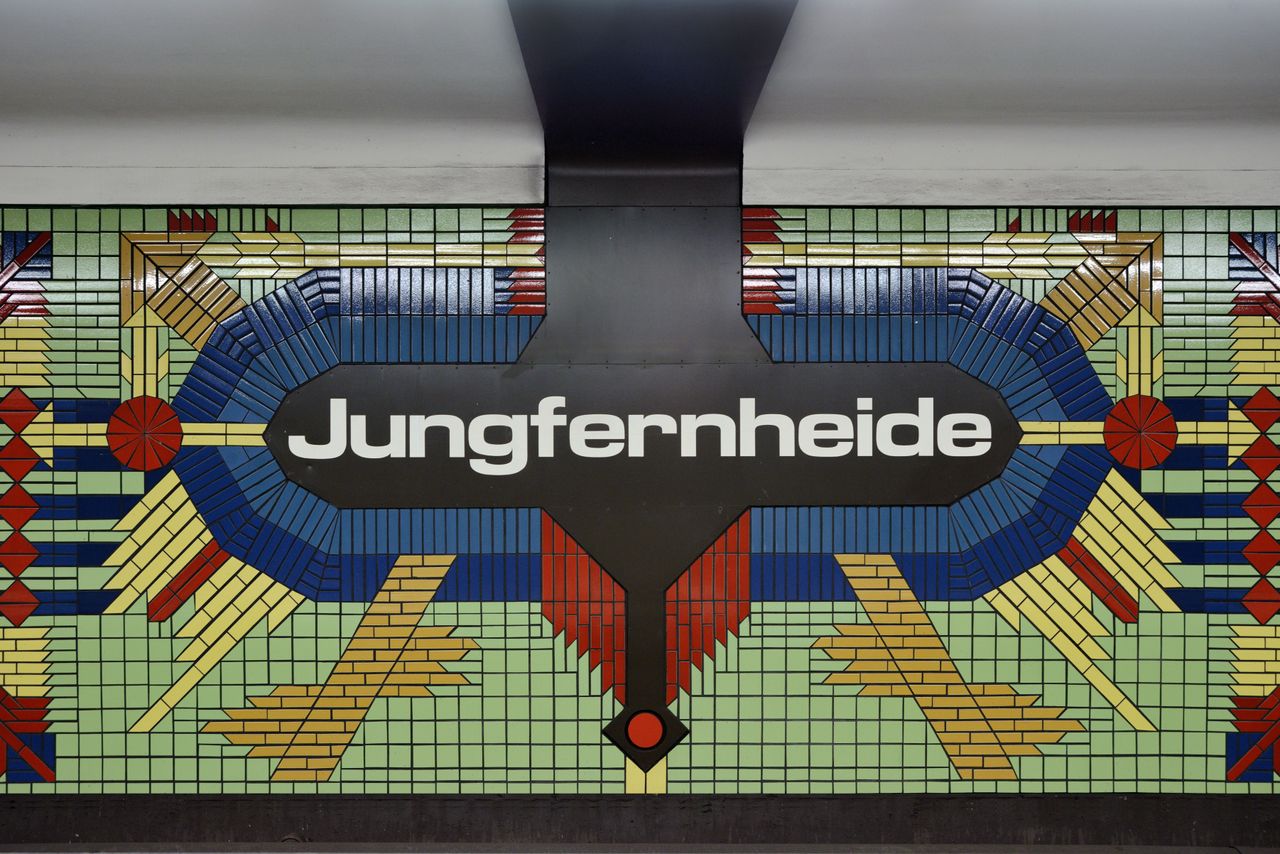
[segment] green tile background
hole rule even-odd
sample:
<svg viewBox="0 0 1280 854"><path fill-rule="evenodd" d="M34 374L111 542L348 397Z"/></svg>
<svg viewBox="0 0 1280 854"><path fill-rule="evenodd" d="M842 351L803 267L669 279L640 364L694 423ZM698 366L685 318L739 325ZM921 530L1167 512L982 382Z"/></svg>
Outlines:
<svg viewBox="0 0 1280 854"><path fill-rule="evenodd" d="M173 661L184 642L171 636L191 612L190 602L167 624L148 624L141 602L125 616L33 619L26 624L53 626L53 730L57 735L57 783L35 785L0 782L0 792L81 792L617 793L623 790L623 761L599 731L620 708L574 650L566 650L534 603L435 604L425 619L476 639L481 648L449 668L468 675L473 685L436 689L434 698L377 701L329 783L268 783L273 760L249 760L220 736L199 734L201 725L275 685L323 681L363 611L359 605L304 604L269 637L261 625L151 734L127 734L128 726L186 666ZM1031 626L1016 634L983 603L930 603L927 608L962 672L972 681L1006 681L1085 722L1088 730L1046 747L1044 757L1017 759L1018 782L960 782L917 707L902 699L860 698L852 687L821 684L836 664L809 646L835 624L865 621L857 606L845 603L757 603L741 629L695 677L673 708L693 731L669 758L669 791L706 793L951 792L1273 792L1276 785L1225 782L1224 737L1229 730L1229 624L1251 618L1159 613L1146 602L1137 625L1119 625L1099 606L1097 614L1116 636L1102 642L1114 657L1104 668L1158 724L1159 732L1135 734ZM51 378L54 397L119 398L117 295L119 231L165 229L166 210L7 208L0 211L2 230L54 230L54 270L46 286L52 311ZM1229 385L1227 231L1275 231L1277 210L1121 210L1119 229L1164 232L1166 395L1224 395ZM975 241L1020 216L1024 232L1065 230L1067 209L821 209L779 209L805 229L783 239L838 242ZM266 215L312 240L482 240L480 209L221 209L216 210L223 230L261 229ZM1247 491L1254 482L1246 471L1145 472L1143 487L1181 492ZM142 492L141 474L35 472L23 482L42 491ZM111 573L98 567L32 569L22 576L28 586L57 589L98 588ZM33 521L23 531L64 542L120 540L109 522ZM1173 568L1184 586L1246 586L1257 578L1250 566L1183 566ZM1254 532L1248 520L1180 520L1168 538L1248 538ZM195 354L184 341L168 336L172 372L161 394L174 394ZM1088 354L1113 393L1114 340L1109 335ZM279 284L268 280L237 280L234 285L250 300ZM1035 299L1053 282L1027 280L1010 284Z"/></svg>

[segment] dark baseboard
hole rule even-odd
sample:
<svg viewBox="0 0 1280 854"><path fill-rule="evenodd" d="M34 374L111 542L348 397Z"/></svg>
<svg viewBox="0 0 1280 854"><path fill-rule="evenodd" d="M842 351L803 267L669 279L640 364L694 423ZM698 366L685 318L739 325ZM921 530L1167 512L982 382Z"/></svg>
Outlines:
<svg viewBox="0 0 1280 854"><path fill-rule="evenodd" d="M931 843L986 845L1086 845L1269 846L1280 842L1280 797L1221 795L849 796L656 796L467 797L435 796L24 796L0 798L0 845L148 846L187 847L300 843L303 847L346 844L537 846L648 844L811 845Z"/></svg>

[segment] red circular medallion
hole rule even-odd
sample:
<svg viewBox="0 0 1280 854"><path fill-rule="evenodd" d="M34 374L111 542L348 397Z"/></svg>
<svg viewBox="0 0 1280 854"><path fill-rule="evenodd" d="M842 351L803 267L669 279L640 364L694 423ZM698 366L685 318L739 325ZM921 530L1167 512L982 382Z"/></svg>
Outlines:
<svg viewBox="0 0 1280 854"><path fill-rule="evenodd" d="M183 436L182 426L174 410L164 401L152 396L138 396L122 402L111 415L107 425L106 436L109 449L122 465L135 470L149 471L169 464L180 449Z"/></svg>
<svg viewBox="0 0 1280 854"><path fill-rule="evenodd" d="M627 722L626 732L628 740L639 749L649 749L659 745L665 733L665 727L661 718L652 711L637 711Z"/></svg>
<svg viewBox="0 0 1280 854"><path fill-rule="evenodd" d="M1107 416L1104 425L1104 440L1106 448L1120 464L1134 468L1145 469L1159 465L1167 459L1176 445L1178 433L1174 417L1170 409L1161 401L1148 395L1132 395L1117 402Z"/></svg>

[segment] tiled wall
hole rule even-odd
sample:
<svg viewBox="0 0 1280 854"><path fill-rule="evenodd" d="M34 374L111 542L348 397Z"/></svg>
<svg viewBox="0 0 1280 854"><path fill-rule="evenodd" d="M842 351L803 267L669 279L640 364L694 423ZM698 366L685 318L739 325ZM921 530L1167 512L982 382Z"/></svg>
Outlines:
<svg viewBox="0 0 1280 854"><path fill-rule="evenodd" d="M0 491L0 792L403 792L440 793L759 792L1272 792L1280 755L1280 595L1266 577L1280 556L1270 532L1280 500L1266 483L1280 461L1273 429L1280 405L1280 271L1276 210L745 209L743 315L776 361L949 360L999 389L1021 422L1024 439L1005 477L944 517L918 509L752 508L668 592L671 707L691 731L662 764L640 772L600 732L621 708L623 592L604 575L564 581L578 547L538 508L420 512L432 548L392 555L371 539L343 537L318 499L290 498L261 436L281 393L336 361L514 362L548 310L540 209L5 209L0 212Z"/></svg>

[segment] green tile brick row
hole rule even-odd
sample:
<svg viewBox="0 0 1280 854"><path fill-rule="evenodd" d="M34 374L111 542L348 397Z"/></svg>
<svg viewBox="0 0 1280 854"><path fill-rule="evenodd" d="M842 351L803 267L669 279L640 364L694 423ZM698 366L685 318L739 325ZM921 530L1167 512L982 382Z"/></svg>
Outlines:
<svg viewBox="0 0 1280 854"><path fill-rule="evenodd" d="M424 621L476 640L479 649L447 667L471 684L433 688L433 697L376 701L328 783L272 783L272 759L256 759L200 727L279 685L317 684L325 681L362 617L362 606L307 602L269 636L260 625L151 733L129 733L131 724L188 665L174 660L186 642L173 634L194 611L190 602L165 624L149 623L142 604L121 615L31 619L25 626L50 626L51 719L57 740L56 784L0 783L4 792L363 793L613 794L624 791L624 759L600 732L621 708L577 648L567 649L534 603L434 603ZM1111 657L1100 664L1159 726L1157 733L1135 732L1040 633L1026 623L1018 634L983 602L928 603L927 611L960 671L971 682L1005 682L1084 723L1087 729L1016 763L1018 781L962 782L917 705L907 698L860 697L856 687L823 683L839 666L811 646L840 624L865 624L866 614L854 603L753 603L750 615L672 705L692 733L668 758L668 790L692 793L1096 792L1275 792L1273 783L1226 783L1224 752L1230 721L1232 625L1249 625L1252 617L1159 613L1145 597L1137 624L1120 624L1099 604L1093 611L1113 635L1100 641ZM48 389L32 397L118 399L123 392L119 354L130 346L118 325L119 232L166 230L169 212L159 208L3 208L0 230L54 232L52 277L43 284L49 303ZM1252 390L1233 385L1229 315L1234 289L1227 270L1227 232L1276 230L1277 210L1120 209L1118 229L1164 234L1164 375L1156 390L1165 396L1247 396ZM975 242L1019 219L1023 231L1064 232L1071 212L1062 208L778 208L781 239L788 242ZM266 230L267 218L310 241L472 242L505 240L506 208L218 208L211 208L222 232ZM142 474L36 471L23 482L34 494L140 494ZM1258 481L1246 470L1144 471L1142 489L1180 494L1249 492ZM124 537L111 520L34 520L24 530L29 536L67 543L117 543ZM33 566L21 578L32 587L68 591L98 588L111 576L110 568ZM1258 529L1245 518L1172 520L1166 540L1248 540ZM1174 566L1182 586L1246 587L1259 577L1247 564ZM160 394L174 395L197 354L186 342L166 333L160 336L170 366ZM1111 332L1088 355L1109 393L1116 394L1116 335ZM241 279L231 284L249 302L281 285L275 280ZM1007 284L1035 301L1055 282L1020 278Z"/></svg>

